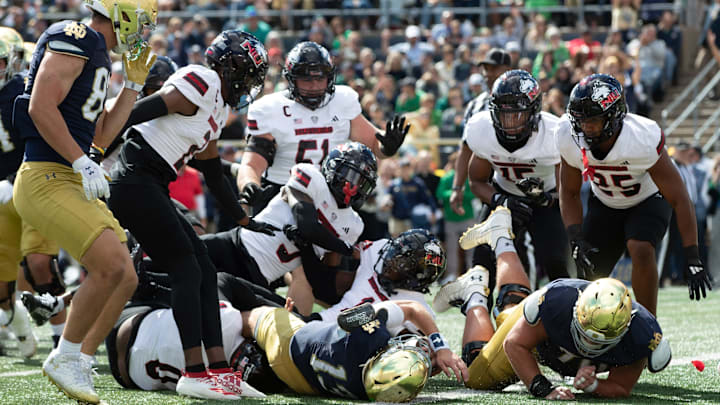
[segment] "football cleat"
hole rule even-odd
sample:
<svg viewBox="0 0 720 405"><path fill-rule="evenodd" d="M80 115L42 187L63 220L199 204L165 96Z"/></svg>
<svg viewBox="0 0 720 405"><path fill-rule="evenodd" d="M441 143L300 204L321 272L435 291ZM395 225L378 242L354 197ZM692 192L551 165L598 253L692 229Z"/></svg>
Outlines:
<svg viewBox="0 0 720 405"><path fill-rule="evenodd" d="M185 372L178 381L176 388L176 392L182 395L197 398L205 399L228 400L238 400L242 398L238 393L226 390L218 380L217 376L206 372L200 373L189 373Z"/></svg>
<svg viewBox="0 0 720 405"><path fill-rule="evenodd" d="M18 348L24 358L31 358L36 353L38 341L31 328L30 319L27 309L25 308L20 300L15 300L14 305L14 315L10 324L11 327L18 341Z"/></svg>
<svg viewBox="0 0 720 405"><path fill-rule="evenodd" d="M228 369L224 372L214 373L209 374L214 375L218 382L226 391L233 392L239 395L249 397L265 397L266 395L242 380L242 371L232 371L232 369Z"/></svg>
<svg viewBox="0 0 720 405"><path fill-rule="evenodd" d="M38 296L26 291L21 294L21 301L30 313L37 326L41 326L53 316L61 311L60 303L58 298L48 293Z"/></svg>
<svg viewBox="0 0 720 405"><path fill-rule="evenodd" d="M43 364L42 370L43 374L67 396L72 399L86 403L97 404L101 401L94 388L91 375L91 363L83 359L80 353L68 353L62 354L55 348L49 355Z"/></svg>
<svg viewBox="0 0 720 405"><path fill-rule="evenodd" d="M510 210L503 206L499 206L494 210L486 220L469 228L463 234L459 239L459 243L462 249L468 250L480 245L487 244L494 250L495 249L499 238L513 239L514 235L512 231L512 219Z"/></svg>
<svg viewBox="0 0 720 405"><path fill-rule="evenodd" d="M342 329L348 332L365 324L375 319L376 313L371 303L365 303L364 304L343 310L337 317L337 323Z"/></svg>
<svg viewBox="0 0 720 405"><path fill-rule="evenodd" d="M476 265L463 275L456 280L445 285L439 290L434 299L432 307L434 311L439 313L447 311L452 306L460 307L474 293L478 293L485 297L489 295L489 271L480 265Z"/></svg>

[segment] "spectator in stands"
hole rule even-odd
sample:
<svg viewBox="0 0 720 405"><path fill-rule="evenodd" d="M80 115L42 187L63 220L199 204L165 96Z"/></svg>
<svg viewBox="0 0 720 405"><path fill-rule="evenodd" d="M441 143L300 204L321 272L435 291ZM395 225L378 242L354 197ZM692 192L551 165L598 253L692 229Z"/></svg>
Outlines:
<svg viewBox="0 0 720 405"><path fill-rule="evenodd" d="M431 55L434 51L434 46L420 40L421 35L421 31L419 27L414 25L409 25L405 30L406 42L401 42L390 47L391 51L399 52L405 55L410 66L420 66L424 55L429 53Z"/></svg>
<svg viewBox="0 0 720 405"><path fill-rule="evenodd" d="M471 56L471 50L465 43L457 47L456 54L457 62L455 66L454 71L455 80L459 82L465 81L469 78L472 73L473 64Z"/></svg>
<svg viewBox="0 0 720 405"><path fill-rule="evenodd" d="M259 18L255 7L251 5L246 7L245 12L245 20L236 28L250 33L255 36L258 40L264 44L268 35L271 30L271 28L269 24Z"/></svg>
<svg viewBox="0 0 720 405"><path fill-rule="evenodd" d="M636 30L638 26L638 16L642 0L612 0L611 21L611 29L620 31L626 43L636 36Z"/></svg>
<svg viewBox="0 0 720 405"><path fill-rule="evenodd" d="M447 282L452 281L465 271L471 264L472 254L472 250L461 250L458 243L459 238L468 228L474 224L474 213L472 202L475 197L470 188L468 180L466 180L462 202L462 206L465 212L461 215L457 214L451 207L450 202L450 197L452 193L452 186L455 173L454 169L456 160L458 156L457 151L449 156L445 174L440 180L435 194L443 209L444 224L445 232L445 243L447 255L447 264L445 276L439 283L441 285Z"/></svg>
<svg viewBox="0 0 720 405"><path fill-rule="evenodd" d="M397 83L409 76L408 69L405 63L405 58L403 54L395 51L391 51L388 55L385 63L387 74L391 76Z"/></svg>
<svg viewBox="0 0 720 405"><path fill-rule="evenodd" d="M504 48L508 42L513 41L519 42L522 41L523 29L521 25L518 30L517 20L511 16L509 16L504 19L501 27L497 29L492 39L493 45L500 48ZM516 11L516 8L512 9Z"/></svg>
<svg viewBox="0 0 720 405"><path fill-rule="evenodd" d="M621 31L617 29L611 29L605 41L603 46L606 47L611 46L615 46L621 49L625 49L626 43L624 39Z"/></svg>
<svg viewBox="0 0 720 405"><path fill-rule="evenodd" d="M560 30L557 27L551 26L547 29L546 35L548 40L549 46L549 50L553 51L553 60L559 64L563 64L570 59L570 53L562 38Z"/></svg>
<svg viewBox="0 0 720 405"><path fill-rule="evenodd" d="M667 10L663 12L663 13L657 28L657 37L665 43L667 47L671 50L676 60L680 60L682 44L682 30L676 25L677 17L674 12ZM677 80L677 63L673 72L672 73L672 81L674 85Z"/></svg>
<svg viewBox="0 0 720 405"><path fill-rule="evenodd" d="M546 35L548 26L545 17L541 14L535 14L532 25L525 36L523 43L523 46L526 52L533 54L546 49L549 45L549 41Z"/></svg>
<svg viewBox="0 0 720 405"><path fill-rule="evenodd" d="M567 101L566 97L559 88L551 88L543 97L543 105L542 110L553 114L559 117L563 115L565 112Z"/></svg>
<svg viewBox="0 0 720 405"><path fill-rule="evenodd" d="M449 89L448 94L448 107L443 110L440 129L440 138L460 138L464 127L464 106L463 102L462 89L456 86Z"/></svg>
<svg viewBox="0 0 720 405"><path fill-rule="evenodd" d="M177 179L168 185L170 197L180 202L192 212L201 220L203 227L207 227L207 220L205 206L205 198L199 172L191 167L184 166L177 172Z"/></svg>
<svg viewBox="0 0 720 405"><path fill-rule="evenodd" d="M431 35L432 40L436 47L448 44L447 38L451 36L452 30L451 26L453 21L457 21L452 11L448 10L444 10L441 15L441 22L432 26ZM463 39L468 40L472 35L472 31L465 28L464 26L460 25L461 34Z"/></svg>
<svg viewBox="0 0 720 405"><path fill-rule="evenodd" d="M572 81L572 75L570 70L566 65L562 65L555 71L554 82L553 87L558 89L565 97L569 97L571 91L575 84Z"/></svg>
<svg viewBox="0 0 720 405"><path fill-rule="evenodd" d="M661 101L664 94L663 89L664 73L673 71L675 66L675 59L667 57L673 53L668 50L665 44L662 40L657 39L657 32L655 26L651 24L646 24L642 29L639 37L633 40L628 44L627 51L629 55L637 58L642 69L641 78L642 83L649 91L655 101Z"/></svg>
<svg viewBox="0 0 720 405"><path fill-rule="evenodd" d="M601 46L600 42L593 39L591 29L585 25L581 25L578 30L582 36L571 40L566 44L570 55L574 57L578 52L580 52L587 54L588 60L593 60L601 55Z"/></svg>
<svg viewBox="0 0 720 405"><path fill-rule="evenodd" d="M518 65L521 54L521 49L520 42L514 40L509 42L505 45L505 49L511 57L511 68L516 69Z"/></svg>
<svg viewBox="0 0 720 405"><path fill-rule="evenodd" d="M395 237L401 233L412 228L421 228L429 230L436 220L435 211L437 207L434 199L421 179L415 175L412 161L407 157L403 157L400 162L400 177L393 180L391 184L390 193L392 200L392 208L389 229L391 236Z"/></svg>
<svg viewBox="0 0 720 405"><path fill-rule="evenodd" d="M415 151L429 150L436 165L440 164L439 147L437 143L440 136L439 127L433 124L432 120L433 110L424 105L420 109L413 113L407 114L407 119L411 126L402 148L406 147ZM423 97L429 96L427 93Z"/></svg>
<svg viewBox="0 0 720 405"><path fill-rule="evenodd" d="M449 85L454 85L455 81L454 73L454 69L457 62L456 61L454 55L455 50L453 46L449 44L445 44L442 48L442 59L435 63L435 68L438 72L440 79Z"/></svg>
<svg viewBox="0 0 720 405"><path fill-rule="evenodd" d="M398 113L417 111L420 107L420 99L423 93L415 89L415 78L407 77L400 81L399 85L400 87L400 93L396 101L395 110Z"/></svg>
<svg viewBox="0 0 720 405"><path fill-rule="evenodd" d="M195 64L202 65L205 59L204 56L204 48L197 44L194 44L189 48L188 53L188 64Z"/></svg>
<svg viewBox="0 0 720 405"><path fill-rule="evenodd" d="M150 36L148 43L152 50L155 54L164 56L167 55L168 42L166 38L163 34L156 33Z"/></svg>

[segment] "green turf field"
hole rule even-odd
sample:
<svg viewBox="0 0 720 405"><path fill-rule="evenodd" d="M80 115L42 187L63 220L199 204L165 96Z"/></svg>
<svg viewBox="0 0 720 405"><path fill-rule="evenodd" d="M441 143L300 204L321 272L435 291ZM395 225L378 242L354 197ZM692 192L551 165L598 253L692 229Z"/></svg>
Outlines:
<svg viewBox="0 0 720 405"><path fill-rule="evenodd" d="M575 402L608 403L677 404L687 403L698 404L720 404L720 374L717 369L720 358L720 294L713 292L709 298L699 303L688 301L686 288L675 287L660 290L659 301L660 323L666 337L670 340L673 353L673 363L662 372L657 374L644 373L629 399L614 401L600 401L586 394L579 394ZM9 357L0 357L0 404L14 405L45 404L74 404L57 391L40 373L40 367L51 346L49 326L45 326L38 331L41 340L39 352L33 359L25 361L13 356L17 355L13 342L5 342ZM520 404L546 401L535 401L521 385L511 386L502 393L467 390L456 382L441 376L435 376L415 402L434 402L452 404ZM173 392L149 392L126 390L120 387L111 377L103 345L98 356L100 364L97 370L99 374L95 379L97 390L102 399L110 404L124 405L137 404L184 404L227 403L212 401L208 402L180 397ZM459 352L464 319L456 309L438 317L439 327L455 350ZM344 404L352 401L280 395L275 395L263 400L248 400L242 402L253 403ZM698 372L689 362L695 359L705 361L705 372Z"/></svg>

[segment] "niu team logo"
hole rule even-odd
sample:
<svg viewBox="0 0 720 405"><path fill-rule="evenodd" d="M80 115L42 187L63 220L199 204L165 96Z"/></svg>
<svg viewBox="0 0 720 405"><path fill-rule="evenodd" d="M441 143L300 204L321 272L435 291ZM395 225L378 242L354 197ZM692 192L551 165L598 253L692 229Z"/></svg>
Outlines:
<svg viewBox="0 0 720 405"><path fill-rule="evenodd" d="M431 265L442 268L445 264L443 254L440 246L434 243L426 243L425 248L425 256L424 261L426 265Z"/></svg>
<svg viewBox="0 0 720 405"><path fill-rule="evenodd" d="M520 81L519 88L521 92L525 94L533 101L539 93L539 88L534 81L528 79L524 79Z"/></svg>
<svg viewBox="0 0 720 405"><path fill-rule="evenodd" d="M255 66L258 67L263 64L266 59L263 51L258 49L251 44L249 40L245 40L240 46L247 51Z"/></svg>
<svg viewBox="0 0 720 405"><path fill-rule="evenodd" d="M611 105L620 98L620 94L616 88L612 88L604 83L596 83L593 88L591 99L600 105L603 110L607 110Z"/></svg>

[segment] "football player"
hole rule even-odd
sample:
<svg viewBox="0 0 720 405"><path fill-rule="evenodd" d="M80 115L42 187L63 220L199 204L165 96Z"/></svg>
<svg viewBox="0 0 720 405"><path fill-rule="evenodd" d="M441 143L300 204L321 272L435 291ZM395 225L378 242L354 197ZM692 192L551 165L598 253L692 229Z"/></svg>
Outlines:
<svg viewBox="0 0 720 405"><path fill-rule="evenodd" d="M52 25L40 37L32 60L24 93L15 99L13 121L16 129L26 140L24 158L14 185L13 203L23 220L49 239L57 242L89 271L77 294L76 303L84 310L71 312L57 348L52 351L43 365L44 373L71 398L91 403L100 402L91 378L92 356L110 329L136 285L136 278L125 244L125 233L105 205L97 198L109 195L108 183L99 166L86 155L93 140L112 140L125 123L153 59L142 37L144 28L153 29L157 14L157 0L94 0L85 2L92 12L89 22L63 21ZM123 56L126 80L117 102L110 108L104 107L110 64L110 49Z"/></svg>
<svg viewBox="0 0 720 405"><path fill-rule="evenodd" d="M484 60L479 65L488 87L488 91L484 91L469 103L465 111L464 118L464 126L476 113L489 110L491 91L495 82L502 74L511 69L511 57L503 48L493 48L488 51ZM472 156L472 152L467 143L464 132L460 147L460 152L455 164L455 176L453 180L453 190L450 199L451 208L459 214L464 216L464 210L462 205L464 185L467 178L468 169Z"/></svg>
<svg viewBox="0 0 720 405"><path fill-rule="evenodd" d="M253 36L242 31L234 30L220 33L205 52L207 65L190 65L177 70L163 85L159 91L136 102L130 117L130 140L124 143L117 162L113 167L108 205L124 227L128 228L146 252L156 263L169 271L172 285L172 308L184 349L186 368L176 387L177 393L200 398L238 399L242 395L241 376L229 368L223 354L223 345L218 312L216 270L204 246L185 217L178 213L168 194L168 184L176 179L178 170L190 160L195 159L211 192L238 224L252 231L272 234L276 228L249 218L234 196L230 183L225 181L216 144L231 109L244 107L246 96L262 85L267 67L267 56L263 45ZM202 343L210 364L205 368Z"/></svg>
<svg viewBox="0 0 720 405"><path fill-rule="evenodd" d="M562 157L560 201L564 223L571 241L572 255L579 271L587 280L608 276L626 248L632 261L632 285L638 301L652 313L656 313L658 283L656 249L666 231L673 208L677 216L687 262L685 273L690 299L699 300L711 286L707 272L699 258L695 214L686 189L678 172L665 151L665 137L659 126L653 121L628 112L621 84L612 75L596 74L584 78L572 90L566 113L557 126L557 147ZM588 202L588 212L583 221L580 191L583 180L591 182L591 195Z"/></svg>
<svg viewBox="0 0 720 405"><path fill-rule="evenodd" d="M298 163L308 163L319 167L332 149L349 140L360 142L368 146L377 157L382 158L394 155L403 142L409 128L403 117L396 116L388 122L385 133L373 125L362 115L358 95L351 87L335 84L336 70L326 49L315 42L301 42L290 51L285 62L283 74L288 82L288 90L265 96L248 109L248 147L243 156L237 179L239 188L256 213L260 211L288 180L292 166Z"/></svg>
<svg viewBox="0 0 720 405"><path fill-rule="evenodd" d="M293 165L290 177L281 191L256 218L280 228L286 226L294 227L300 238L310 244L316 257L324 256L330 265L336 265L340 255L353 256L354 246L365 225L356 211L371 194L375 187L377 179L377 163L373 154L367 146L357 142L347 142L331 150L320 169L308 162ZM249 280L256 284L265 287L292 271L292 281L288 293L302 314L309 315L314 298L303 268L298 247L283 231L272 236L235 228L225 232L205 235L201 238L208 247L210 256L218 269ZM327 279L328 286L334 290L334 280ZM321 289L326 287L312 286Z"/></svg>
<svg viewBox="0 0 720 405"><path fill-rule="evenodd" d="M551 280L567 276L566 263L568 245L556 196L556 177L559 169L560 157L555 146L554 133L557 117L541 111L542 97L539 83L528 73L521 70L512 70L503 74L495 81L490 101L490 110L477 113L470 119L465 128L465 142L474 153L469 170L470 185L473 193L492 209L504 205L511 211L516 244L516 248L526 264L525 233L529 233L532 239L537 265L543 269ZM478 248L474 253L473 264L480 264L491 272L490 290L494 288L494 258L491 250L486 245ZM506 296L500 293L497 300L500 305ZM520 287L507 286L520 291Z"/></svg>
<svg viewBox="0 0 720 405"><path fill-rule="evenodd" d="M307 324L284 308L259 307L242 317L248 320L248 327L243 329L246 337L254 337L261 348L266 352L269 363L276 375L296 393L308 395L326 395L354 399L367 399L388 402L402 402L412 400L422 389L435 366L449 377L454 373L458 381L466 381L467 371L464 362L450 350L446 341L439 332L431 314L418 301L386 301L373 304L368 303L345 311L339 315L336 322L311 322ZM430 338L413 335L404 335L393 338L395 331L402 330L406 321L415 325Z"/></svg>
<svg viewBox="0 0 720 405"><path fill-rule="evenodd" d="M466 316L463 340L463 358L468 365L469 375L466 385L471 388L485 390L499 390L521 379L532 395L541 398L560 400L574 399L574 395L568 387L553 384L541 373L538 363L549 367L563 376L574 377L574 388L599 397L628 397L646 365L651 372L659 372L669 364L671 357L670 347L655 317L644 306L632 301L627 288L619 281L606 277L593 282L573 279L558 279L530 295L517 305L507 310L507 315L494 332L486 305L488 286L485 276L488 272L483 269L470 272L454 282L446 284L438 293L444 308L455 298ZM502 240L512 237L509 218L503 221L494 220L492 225L476 230L469 239L474 243L489 243L493 245L499 268L505 268L508 273L523 274L522 265L511 244L504 244ZM609 371L607 379L597 379L597 373Z"/></svg>

